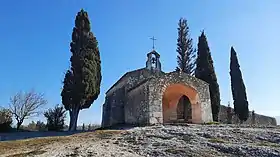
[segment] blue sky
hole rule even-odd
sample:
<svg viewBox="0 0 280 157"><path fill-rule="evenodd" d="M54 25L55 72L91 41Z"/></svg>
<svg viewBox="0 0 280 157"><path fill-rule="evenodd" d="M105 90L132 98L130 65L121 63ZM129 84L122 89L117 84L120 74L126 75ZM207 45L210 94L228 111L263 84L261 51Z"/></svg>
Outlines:
<svg viewBox="0 0 280 157"><path fill-rule="evenodd" d="M233 46L237 52L247 91L250 109L254 109L258 113L274 116L280 116L280 105L278 99L280 95L279 47L280 41L280 1L276 0L263 1L259 0L241 0L191 1L179 0L175 1L149 0L136 1L122 0L115 1L109 0L96 1L64 0L57 1L53 0L45 1L32 0L20 1L11 0L2 2L0 6L0 40L1 46L0 69L1 73L0 90L0 105L7 106L10 96L21 90L25 91L33 88L39 92L44 92L49 103L45 108L52 107L56 104L61 103L60 93L65 72L69 66L69 59L70 55L69 44L76 14L82 7L88 12L93 32L98 39L102 63L102 83L100 96L89 109L83 110L80 114L78 123L100 123L102 107L106 90L127 71L145 67L146 55L151 49L152 43L149 38L154 35L157 39L156 48L161 55L162 69L167 72L173 71L176 66L176 54L177 24L180 17L184 17L188 20L191 36L194 40L194 46L197 47L197 39L200 33L204 29L208 39L220 88L222 104L227 104L228 100L232 103L229 73L229 61L230 47Z"/></svg>

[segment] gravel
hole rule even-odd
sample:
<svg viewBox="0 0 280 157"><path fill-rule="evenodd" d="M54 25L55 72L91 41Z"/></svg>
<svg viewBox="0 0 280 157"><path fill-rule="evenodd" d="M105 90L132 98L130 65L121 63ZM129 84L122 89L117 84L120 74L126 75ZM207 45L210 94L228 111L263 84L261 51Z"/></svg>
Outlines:
<svg viewBox="0 0 280 157"><path fill-rule="evenodd" d="M103 136L96 141L96 137L95 132L81 136L72 137L74 142L50 144L41 149L46 152L37 156L41 156L90 156L113 157L136 157L140 156L151 157L157 156L176 157L211 157L224 156L235 157L239 156L250 157L280 157L280 127L258 127L227 125L193 125L183 126L159 125L161 126L137 127L125 130L111 136Z"/></svg>
<svg viewBox="0 0 280 157"><path fill-rule="evenodd" d="M134 128L125 133L123 133L118 143L126 143L126 147L128 147L138 154L144 156L179 156L177 157L186 156L247 156L280 157L280 129L274 128L251 128L222 125L214 126L192 125L188 126L159 126L138 128Z"/></svg>

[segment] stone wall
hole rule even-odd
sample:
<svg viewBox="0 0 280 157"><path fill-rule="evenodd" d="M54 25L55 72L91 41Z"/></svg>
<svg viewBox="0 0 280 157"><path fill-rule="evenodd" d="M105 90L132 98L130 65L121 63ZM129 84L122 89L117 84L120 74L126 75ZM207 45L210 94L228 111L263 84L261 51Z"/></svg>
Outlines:
<svg viewBox="0 0 280 157"><path fill-rule="evenodd" d="M212 121L212 116L210 100L209 89L209 85L205 82L196 78L181 72L170 72L172 73L157 72L155 73L143 68L127 73L118 80L106 93L105 102L103 106L102 127L106 127L123 123L141 125L163 123L162 100L164 91L169 85L174 84L183 84L190 88L193 88L196 94L192 96L195 108L193 108L194 113L193 116L193 120L198 123L208 122ZM189 94L185 95L188 96Z"/></svg>
<svg viewBox="0 0 280 157"><path fill-rule="evenodd" d="M156 80L151 80L149 83L148 92L149 110L148 112L149 116L149 124L154 124L163 123L162 106L162 98L158 96L159 91L160 92L155 86L158 82L154 81Z"/></svg>
<svg viewBox="0 0 280 157"><path fill-rule="evenodd" d="M142 91L148 91L142 86L153 76L149 70L143 68L129 72L128 72L119 79L106 93L105 102L103 105L102 123L102 127L106 127L110 126L125 123L127 119L129 123L137 123L146 121L145 118L140 118L143 114L139 112L140 108L144 108L145 103L141 102L140 104L136 104L138 100L145 100L144 96L148 96L144 94L143 95ZM133 114L138 114L142 114L138 116L136 115L137 119L132 119L130 115L131 115L132 113L126 110L133 111ZM134 107L135 104L135 109Z"/></svg>
<svg viewBox="0 0 280 157"><path fill-rule="evenodd" d="M162 105L161 107L162 102L163 94L168 87L173 84L182 84L192 88L198 93L197 96L193 96L193 98L190 98L188 94L187 96L191 99L190 100L195 102L199 109L194 110L192 110L197 112L193 114L193 119L195 119L195 123L204 123L211 122L212 120L212 115L209 90L209 85L205 82L196 78L181 72L170 72L172 73L167 73L163 75L160 75L149 81L149 105L150 124L162 123L163 122L162 111ZM197 103L196 101L196 97L199 98Z"/></svg>
<svg viewBox="0 0 280 157"><path fill-rule="evenodd" d="M142 84L137 86L137 87L130 90L127 94L127 99L125 107L125 123L128 124L139 125L143 125L148 124L149 117L148 114L148 95L147 90L148 92L147 82L146 82Z"/></svg>
<svg viewBox="0 0 280 157"><path fill-rule="evenodd" d="M115 92L108 96L106 96L104 105L103 106L102 125L103 127L120 124L123 124L125 119L124 111L125 99L124 101L125 93L125 88L118 88Z"/></svg>
<svg viewBox="0 0 280 157"><path fill-rule="evenodd" d="M269 116L262 115L255 113L255 124L258 125L276 125L276 119L272 117L267 117ZM219 117L219 121L222 123L227 123L227 107L223 105L221 105L220 108ZM252 117L252 113L250 110L249 115L249 117L247 121L244 122L244 124L253 124ZM235 115L233 115L232 118L232 123L235 124L239 123L239 120L237 116ZM234 113L233 107L232 109L231 107L231 112Z"/></svg>
<svg viewBox="0 0 280 157"><path fill-rule="evenodd" d="M130 88L132 88L136 86L142 82L153 76L151 72L151 71L148 70L144 68L136 70L129 72L128 72L119 79L106 93L106 95L110 95L116 91L118 89L124 87L127 89L125 90L130 90Z"/></svg>

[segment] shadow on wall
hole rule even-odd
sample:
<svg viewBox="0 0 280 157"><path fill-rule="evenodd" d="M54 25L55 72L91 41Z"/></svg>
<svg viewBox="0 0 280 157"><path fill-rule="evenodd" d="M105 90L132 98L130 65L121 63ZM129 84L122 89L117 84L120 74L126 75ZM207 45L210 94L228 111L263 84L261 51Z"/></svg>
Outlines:
<svg viewBox="0 0 280 157"><path fill-rule="evenodd" d="M277 125L276 118L263 115L262 115L255 113L255 124L258 125ZM219 121L222 123L227 123L227 108L229 108L221 104L220 108L219 117ZM253 124L252 116L252 112L250 110L249 114L249 118L243 123L246 124ZM235 124L239 123L239 120L237 116L235 115L233 115L232 118L232 123ZM233 107L232 109L231 107L231 112L234 113Z"/></svg>

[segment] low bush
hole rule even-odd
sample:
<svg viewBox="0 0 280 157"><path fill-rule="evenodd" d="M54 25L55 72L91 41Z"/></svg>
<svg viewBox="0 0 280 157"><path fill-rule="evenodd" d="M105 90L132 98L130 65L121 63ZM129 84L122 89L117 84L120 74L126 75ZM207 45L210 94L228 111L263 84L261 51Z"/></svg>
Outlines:
<svg viewBox="0 0 280 157"><path fill-rule="evenodd" d="M32 121L32 122L27 125L28 126L25 126L21 127L25 130L30 131L47 131L46 126L43 122L39 121L36 122Z"/></svg>
<svg viewBox="0 0 280 157"><path fill-rule="evenodd" d="M10 110L3 108L1 108L0 111L0 132L7 132L11 131L12 117L12 112L11 114Z"/></svg>
<svg viewBox="0 0 280 157"><path fill-rule="evenodd" d="M203 123L206 125L217 125L221 123L214 121L213 122Z"/></svg>
<svg viewBox="0 0 280 157"><path fill-rule="evenodd" d="M66 116L66 112L63 107L63 106L56 105L55 107L56 108L50 109L44 113L44 115L47 119L47 123L46 126L49 132L50 131L62 131L64 129L64 125Z"/></svg>

